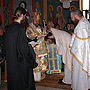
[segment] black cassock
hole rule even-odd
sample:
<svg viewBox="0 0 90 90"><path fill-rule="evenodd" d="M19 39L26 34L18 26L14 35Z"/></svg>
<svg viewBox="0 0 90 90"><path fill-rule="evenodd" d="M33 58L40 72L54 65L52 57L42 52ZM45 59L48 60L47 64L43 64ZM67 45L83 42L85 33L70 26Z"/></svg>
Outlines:
<svg viewBox="0 0 90 90"><path fill-rule="evenodd" d="M4 47L6 59L7 65L7 84L8 90L35 90L35 85L33 71L33 67L34 69L37 65L36 61L35 63L35 58L36 58L35 54L31 45L28 45L28 43L25 33L25 31L21 25L21 24L18 23L18 22L14 22L10 25L9 26L5 33L4 40Z"/></svg>

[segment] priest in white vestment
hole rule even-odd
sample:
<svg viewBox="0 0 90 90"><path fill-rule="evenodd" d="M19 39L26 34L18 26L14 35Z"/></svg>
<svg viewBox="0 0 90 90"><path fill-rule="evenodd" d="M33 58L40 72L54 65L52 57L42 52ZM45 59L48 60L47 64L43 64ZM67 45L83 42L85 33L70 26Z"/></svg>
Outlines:
<svg viewBox="0 0 90 90"><path fill-rule="evenodd" d="M60 84L71 84L71 75L72 61L72 56L70 52L70 48L69 47L71 39L71 35L68 33L67 32L52 28L51 29L53 35L48 37L48 39L51 38L55 38L56 42L57 53L60 55L62 55L62 60L64 64L64 77L61 82L60 80L59 83Z"/></svg>
<svg viewBox="0 0 90 90"><path fill-rule="evenodd" d="M73 71L72 78L72 82L71 86L73 90L86 90L90 89L90 25L89 21L85 18L84 19L83 14L80 10L76 9L74 10L70 13L72 21L74 22L76 26L74 30L74 34L73 34L70 46L71 48L71 52L73 56Z"/></svg>

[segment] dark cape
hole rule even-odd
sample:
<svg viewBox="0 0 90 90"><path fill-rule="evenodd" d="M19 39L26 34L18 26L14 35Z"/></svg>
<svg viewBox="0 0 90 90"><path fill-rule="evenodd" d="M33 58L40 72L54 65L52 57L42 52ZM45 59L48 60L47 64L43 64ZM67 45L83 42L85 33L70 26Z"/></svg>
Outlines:
<svg viewBox="0 0 90 90"><path fill-rule="evenodd" d="M25 34L25 31L21 25L22 24L20 24L16 22L15 22L10 25L9 26L5 33L4 38L4 49L7 65L7 86L8 90L35 90L35 85L33 71L33 67L34 69L37 65L37 63L35 61L36 56L34 51L31 45L28 45L28 41Z"/></svg>

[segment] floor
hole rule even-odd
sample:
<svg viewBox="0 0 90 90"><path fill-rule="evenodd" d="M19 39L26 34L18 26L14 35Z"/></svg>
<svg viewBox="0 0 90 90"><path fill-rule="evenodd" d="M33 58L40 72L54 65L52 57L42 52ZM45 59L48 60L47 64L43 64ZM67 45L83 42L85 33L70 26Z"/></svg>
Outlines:
<svg viewBox="0 0 90 90"><path fill-rule="evenodd" d="M55 88L51 87L42 85L36 84L36 90L72 90L70 89L65 89L57 87L53 87ZM2 72L2 79L1 77L2 80L0 88L0 90L7 90L7 84L8 83L4 82L4 72ZM62 75L64 75L63 71L61 74ZM2 71L4 71L3 69Z"/></svg>
<svg viewBox="0 0 90 90"><path fill-rule="evenodd" d="M48 87L44 86L36 85L36 90L72 90L70 89L64 89L58 88ZM7 84L8 83L4 82L4 78L2 78L2 83L0 87L0 90L7 90ZM62 72L62 74L63 74L63 73Z"/></svg>
<svg viewBox="0 0 90 90"><path fill-rule="evenodd" d="M36 90L69 90L71 89L66 89L54 88L42 86L36 85ZM7 90L7 83L3 82L3 84L0 88L0 90Z"/></svg>

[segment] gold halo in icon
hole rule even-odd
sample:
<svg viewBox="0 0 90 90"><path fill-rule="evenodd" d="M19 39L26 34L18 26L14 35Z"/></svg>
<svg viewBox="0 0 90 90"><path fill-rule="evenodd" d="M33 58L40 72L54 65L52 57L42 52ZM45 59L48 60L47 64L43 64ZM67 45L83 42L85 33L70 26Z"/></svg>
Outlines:
<svg viewBox="0 0 90 90"><path fill-rule="evenodd" d="M61 11L62 13L62 8L59 4L59 6L57 6L57 12Z"/></svg>

